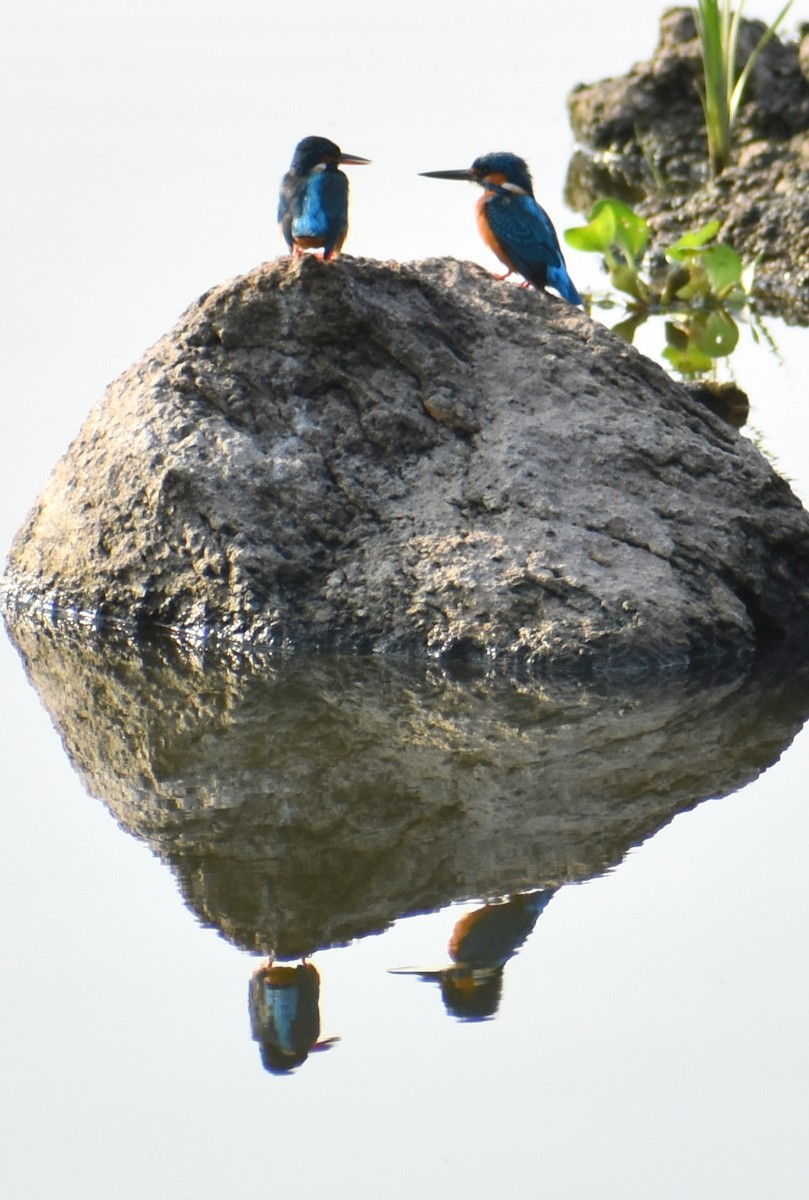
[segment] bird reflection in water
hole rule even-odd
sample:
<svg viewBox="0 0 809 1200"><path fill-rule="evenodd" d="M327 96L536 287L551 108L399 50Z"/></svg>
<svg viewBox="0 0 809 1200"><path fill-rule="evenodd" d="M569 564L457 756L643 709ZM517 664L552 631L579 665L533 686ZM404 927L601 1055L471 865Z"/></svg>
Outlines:
<svg viewBox="0 0 809 1200"><path fill-rule="evenodd" d="M491 1017L497 1012L502 992L503 971L506 963L524 943L532 931L538 918L558 889L554 888L514 895L504 902L486 904L462 917L454 927L448 947L452 965L434 970L399 969L395 973L416 975L423 980L439 983L446 1011L457 1019L480 1020Z"/></svg>
<svg viewBox="0 0 809 1200"><path fill-rule="evenodd" d="M274 963L270 960L252 975L249 990L249 1008L253 1038L259 1043L262 1062L266 1069L275 1074L289 1073L304 1063L312 1051L327 1049L340 1039L335 1037L320 1040L320 1014L319 1010L320 980L318 972L312 964L305 961L295 966Z"/></svg>

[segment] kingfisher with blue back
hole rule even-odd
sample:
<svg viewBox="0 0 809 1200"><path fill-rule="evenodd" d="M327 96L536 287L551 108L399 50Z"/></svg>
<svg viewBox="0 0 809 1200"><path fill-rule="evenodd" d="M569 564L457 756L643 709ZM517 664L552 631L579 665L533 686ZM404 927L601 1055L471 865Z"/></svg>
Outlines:
<svg viewBox="0 0 809 1200"><path fill-rule="evenodd" d="M282 233L292 253L301 254L305 249L322 248L322 257L327 260L339 254L346 237L348 226L348 178L339 168L340 164L367 165L369 160L355 155L343 153L335 143L324 137L308 136L297 144L289 169L282 179L279 198L278 219Z"/></svg>
<svg viewBox="0 0 809 1200"><path fill-rule="evenodd" d="M484 191L477 201L477 221L479 231L485 243L508 269L502 280L515 271L540 291L552 286L567 302L581 306L582 300L568 273L555 229L548 215L535 199L531 175L525 160L510 152L493 152L477 158L469 169L423 172L424 177L470 181L480 185Z"/></svg>

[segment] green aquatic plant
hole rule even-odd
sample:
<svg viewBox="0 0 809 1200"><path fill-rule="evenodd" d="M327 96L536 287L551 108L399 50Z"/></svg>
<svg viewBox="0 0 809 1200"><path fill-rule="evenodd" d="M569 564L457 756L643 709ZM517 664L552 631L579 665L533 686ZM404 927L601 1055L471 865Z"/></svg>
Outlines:
<svg viewBox="0 0 809 1200"><path fill-rule="evenodd" d="M612 199L600 199L591 209L587 225L565 231L565 239L573 248L601 254L614 286L629 295L640 304L649 304L653 297L641 273L641 263L650 238L650 229L645 219L637 215L623 202Z"/></svg>
<svg viewBox="0 0 809 1200"><path fill-rule="evenodd" d="M625 313L613 330L632 343L637 330L653 315L665 316L666 347L662 354L681 374L694 375L712 371L716 360L730 355L738 342L737 316L746 319L757 336L756 320L751 304L756 261L744 264L732 246L715 241L721 224L715 220L686 233L663 250L658 262L646 269L651 232L648 222L622 202L605 197L593 206L586 225L565 230L565 239L572 248L601 255L613 288L627 298L621 302L614 293L590 299L591 305L609 310L622 303Z"/></svg>
<svg viewBox="0 0 809 1200"><path fill-rule="evenodd" d="M735 12L731 8L730 0L698 0L694 13L701 46L704 72L701 96L705 118L711 174L718 175L729 161L733 126L755 63L791 8L793 0L787 0L774 21L768 26L744 64L738 67L738 43L744 0L738 0Z"/></svg>

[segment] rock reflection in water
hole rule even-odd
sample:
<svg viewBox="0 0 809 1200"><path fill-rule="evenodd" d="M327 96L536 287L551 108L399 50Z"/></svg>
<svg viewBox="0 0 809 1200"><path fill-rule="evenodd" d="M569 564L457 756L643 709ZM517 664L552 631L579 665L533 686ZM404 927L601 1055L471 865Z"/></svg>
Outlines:
<svg viewBox="0 0 809 1200"><path fill-rule="evenodd" d="M472 898L496 898L540 891L600 874L680 812L706 798L736 791L776 759L795 734L809 708L809 684L762 670L745 678L681 680L634 688L453 676L444 668L385 661L294 655L236 664L225 655L157 640L135 644L122 635L39 621L24 613L13 620L11 631L27 670L88 790L106 804L121 826L145 842L172 869L190 911L240 948L290 962L384 928L402 915L434 910Z"/></svg>
<svg viewBox="0 0 809 1200"><path fill-rule="evenodd" d="M533 930L536 922L558 889L551 889L513 896L503 902L485 905L466 914L455 925L448 947L452 965L433 970L416 970L400 969L395 973L417 975L421 980L438 982L447 1013L461 1019L479 1020L494 1016L499 1007L505 965L524 943Z"/></svg>

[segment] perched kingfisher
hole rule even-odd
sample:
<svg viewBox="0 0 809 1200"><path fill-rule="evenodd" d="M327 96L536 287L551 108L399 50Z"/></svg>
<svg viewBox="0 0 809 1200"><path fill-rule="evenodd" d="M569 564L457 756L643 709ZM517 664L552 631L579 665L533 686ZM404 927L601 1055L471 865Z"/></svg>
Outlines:
<svg viewBox="0 0 809 1200"><path fill-rule="evenodd" d="M508 269L503 279L514 272L523 276L524 280L541 290L550 285L566 300L575 305L583 303L567 271L556 233L550 218L534 197L532 180L526 161L510 152L493 152L477 158L469 169L423 172L424 177L472 181L484 189L477 202L477 221L479 231L485 243Z"/></svg>
<svg viewBox="0 0 809 1200"><path fill-rule="evenodd" d="M324 260L338 255L346 238L348 223L348 178L337 168L339 164L366 165L370 160L342 152L335 143L324 137L308 136L297 144L289 169L282 179L279 198L278 221L290 251L299 255L305 249L322 247Z"/></svg>

